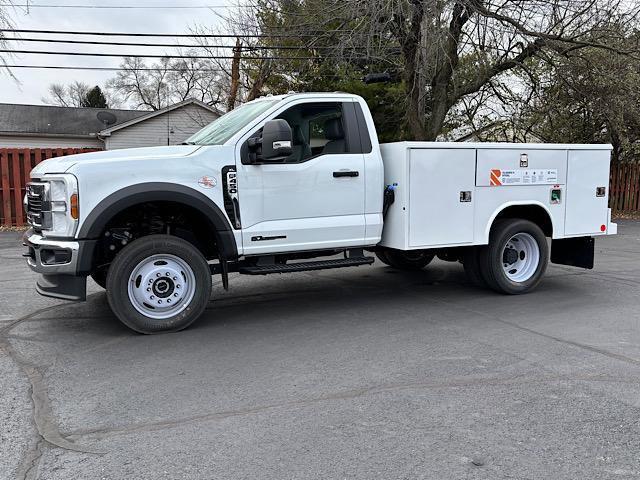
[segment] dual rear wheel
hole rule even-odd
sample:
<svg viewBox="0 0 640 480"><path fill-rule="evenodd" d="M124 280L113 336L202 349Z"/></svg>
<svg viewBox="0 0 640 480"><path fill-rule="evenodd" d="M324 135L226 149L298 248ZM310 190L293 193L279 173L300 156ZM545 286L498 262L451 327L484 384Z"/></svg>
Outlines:
<svg viewBox="0 0 640 480"><path fill-rule="evenodd" d="M476 286L488 287L498 292L508 294L521 294L533 290L540 282L546 270L549 256L549 249L545 235L539 226L530 221L521 219L500 219L494 224L491 231L488 245L466 248L462 256L462 260L467 277ZM384 263L399 270L421 270L433 260L434 254L427 250L404 251L389 249L381 249L376 252L377 257Z"/></svg>
<svg viewBox="0 0 640 480"><path fill-rule="evenodd" d="M549 249L546 237L539 226L527 220L517 219L503 219L497 221L490 232L489 245L469 248L465 253L463 260L464 269L470 281L479 286L486 286L498 292L508 294L521 294L532 290L539 284L547 268L549 255Z"/></svg>

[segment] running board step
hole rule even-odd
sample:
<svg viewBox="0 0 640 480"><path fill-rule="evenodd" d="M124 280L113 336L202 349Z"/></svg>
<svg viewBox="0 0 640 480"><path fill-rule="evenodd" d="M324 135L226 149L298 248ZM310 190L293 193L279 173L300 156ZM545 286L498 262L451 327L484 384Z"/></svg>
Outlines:
<svg viewBox="0 0 640 480"><path fill-rule="evenodd" d="M283 273L307 271L347 267L372 264L374 261L374 257L351 257L351 258L298 263L284 264L275 264L251 266L244 266L239 268L238 273L252 275L265 275L275 273Z"/></svg>

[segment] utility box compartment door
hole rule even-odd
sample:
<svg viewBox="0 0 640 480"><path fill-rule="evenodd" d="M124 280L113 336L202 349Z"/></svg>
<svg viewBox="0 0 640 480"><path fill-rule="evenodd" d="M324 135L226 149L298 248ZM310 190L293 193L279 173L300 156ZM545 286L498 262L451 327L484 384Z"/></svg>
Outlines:
<svg viewBox="0 0 640 480"><path fill-rule="evenodd" d="M410 181L409 198L409 247L413 248L455 244L473 243L474 223L475 185L475 173L476 151L472 149L430 149L410 149L409 177Z"/></svg>
<svg viewBox="0 0 640 480"><path fill-rule="evenodd" d="M602 225L607 225L608 209L610 150L576 150L568 153L568 172L566 200L565 235L600 234ZM604 188L604 192L597 190Z"/></svg>
<svg viewBox="0 0 640 480"><path fill-rule="evenodd" d="M563 149L537 149L525 148L515 144L510 148L484 148L478 149L477 158L477 186L520 186L543 185L564 185L566 181L566 164L567 152Z"/></svg>

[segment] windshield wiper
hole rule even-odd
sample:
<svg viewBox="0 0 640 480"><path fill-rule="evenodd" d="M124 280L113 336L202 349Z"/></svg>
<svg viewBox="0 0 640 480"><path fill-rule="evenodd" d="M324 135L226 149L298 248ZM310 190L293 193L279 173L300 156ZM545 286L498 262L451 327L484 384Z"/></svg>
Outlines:
<svg viewBox="0 0 640 480"><path fill-rule="evenodd" d="M190 142L186 141L184 142L183 142L179 145L196 145L196 143L194 142Z"/></svg>

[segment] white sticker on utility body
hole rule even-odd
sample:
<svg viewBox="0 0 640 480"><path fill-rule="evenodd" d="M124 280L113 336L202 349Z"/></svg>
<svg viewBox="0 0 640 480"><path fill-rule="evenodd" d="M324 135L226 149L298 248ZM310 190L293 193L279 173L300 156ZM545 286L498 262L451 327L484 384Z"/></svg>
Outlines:
<svg viewBox="0 0 640 480"><path fill-rule="evenodd" d="M522 185L534 185L557 184L558 178L557 169L542 169L510 170L492 169L490 172L490 186L497 186Z"/></svg>

